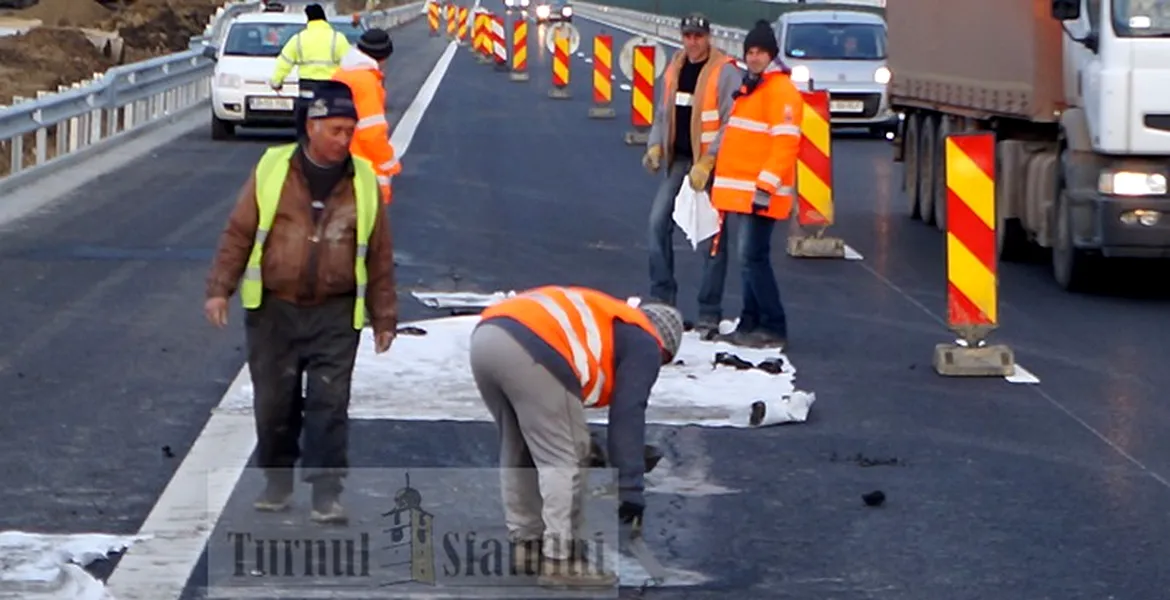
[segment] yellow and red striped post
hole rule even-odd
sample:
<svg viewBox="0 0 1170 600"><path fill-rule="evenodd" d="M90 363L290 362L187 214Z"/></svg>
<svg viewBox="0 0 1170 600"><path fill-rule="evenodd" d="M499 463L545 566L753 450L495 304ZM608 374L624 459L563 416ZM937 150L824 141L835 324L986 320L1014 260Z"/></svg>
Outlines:
<svg viewBox="0 0 1170 600"><path fill-rule="evenodd" d="M948 327L961 337L953 344L940 344L935 348L934 365L938 374L953 376L1009 376L1015 373L1014 355L1006 345L986 345L987 335L998 327L996 233L995 134L986 132L949 134L945 141L946 209L947 299Z"/></svg>
<svg viewBox="0 0 1170 600"><path fill-rule="evenodd" d="M794 257L813 258L845 258L845 245L843 240L823 235L825 230L834 223L834 213L830 115L829 110L830 102L829 93L823 89L801 92L803 103L799 125L800 135L797 160L796 201L797 224L791 228L787 246L788 254Z"/></svg>
<svg viewBox="0 0 1170 600"><path fill-rule="evenodd" d="M649 131L653 123L654 115L654 101L656 70L656 47L652 45L641 45L633 47L632 66L633 76L631 88L631 119L633 130L625 134L625 143L629 145L645 145L648 141Z"/></svg>
<svg viewBox="0 0 1170 600"><path fill-rule="evenodd" d="M457 14L455 3L448 2L446 6L446 31L449 38L454 38L456 33L457 21L456 22Z"/></svg>
<svg viewBox="0 0 1170 600"><path fill-rule="evenodd" d="M487 62L484 40L485 36L485 24L484 14L480 12L476 12L473 16L472 35L472 48L476 57L477 61L482 63Z"/></svg>
<svg viewBox="0 0 1170 600"><path fill-rule="evenodd" d="M468 23L469 9L465 7L458 7L457 10L458 16L457 18L458 24L457 38L461 46L468 41Z"/></svg>
<svg viewBox="0 0 1170 600"><path fill-rule="evenodd" d="M506 45L506 34L503 16L493 15L491 22L493 56L496 69L503 71L508 70L508 65L507 61L508 53Z"/></svg>
<svg viewBox="0 0 1170 600"><path fill-rule="evenodd" d="M509 78L513 81L528 81L529 77L527 60L528 40L528 24L526 20L521 17L513 21L512 50L512 71Z"/></svg>
<svg viewBox="0 0 1170 600"><path fill-rule="evenodd" d="M554 49L552 65L552 79L553 87L548 91L549 98L566 99L571 98L571 93L568 88L570 81L570 36L561 28L555 28L550 32L554 37Z"/></svg>
<svg viewBox="0 0 1170 600"><path fill-rule="evenodd" d="M616 112L612 105L612 62L613 58L612 47L613 37L605 33L594 37L593 50L593 100L594 106L590 108L588 114L590 118L615 118Z"/></svg>
<svg viewBox="0 0 1170 600"><path fill-rule="evenodd" d="M437 0L428 0L427 7L427 16L430 35L433 37L438 35L440 19L440 8Z"/></svg>

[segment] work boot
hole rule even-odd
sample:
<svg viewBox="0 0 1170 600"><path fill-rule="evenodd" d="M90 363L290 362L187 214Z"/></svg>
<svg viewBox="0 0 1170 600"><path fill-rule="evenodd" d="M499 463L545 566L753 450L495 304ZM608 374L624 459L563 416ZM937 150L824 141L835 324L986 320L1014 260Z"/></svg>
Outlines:
<svg viewBox="0 0 1170 600"><path fill-rule="evenodd" d="M515 540L511 542L513 573L518 575L535 576L540 574L542 554L542 539Z"/></svg>
<svg viewBox="0 0 1170 600"><path fill-rule="evenodd" d="M565 559L559 559L544 556L541 562L541 572L538 578L538 584L544 587L560 588L565 587L592 587L607 588L614 587L618 582L617 574L604 572L604 565L592 565L582 556L578 555Z"/></svg>
<svg viewBox="0 0 1170 600"><path fill-rule="evenodd" d="M715 339L719 334L720 319L716 317L706 316L701 316L695 324L694 329L703 341L710 341Z"/></svg>
<svg viewBox="0 0 1170 600"><path fill-rule="evenodd" d="M292 469L272 469L265 472L267 481L265 489L254 503L254 508L259 511L266 512L280 512L288 509L291 505L292 496L294 491L294 473Z"/></svg>
<svg viewBox="0 0 1170 600"><path fill-rule="evenodd" d="M348 524L348 517L340 501L341 487L333 482L314 482L312 496L312 509L310 515L312 521L324 524Z"/></svg>
<svg viewBox="0 0 1170 600"><path fill-rule="evenodd" d="M782 336L761 330L754 330L752 331L736 331L729 335L725 338L728 343L737 346L758 349L776 349L782 352L788 347L787 336Z"/></svg>

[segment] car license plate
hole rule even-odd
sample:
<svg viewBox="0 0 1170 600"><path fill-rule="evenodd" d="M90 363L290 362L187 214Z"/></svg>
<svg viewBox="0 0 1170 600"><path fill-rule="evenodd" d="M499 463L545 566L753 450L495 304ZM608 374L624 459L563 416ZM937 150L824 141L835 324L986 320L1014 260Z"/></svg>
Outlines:
<svg viewBox="0 0 1170 600"><path fill-rule="evenodd" d="M839 113L859 113L864 112L864 104L862 101L846 100L832 100L830 103L830 112Z"/></svg>
<svg viewBox="0 0 1170 600"><path fill-rule="evenodd" d="M249 99L249 108L257 110L293 110L294 106L294 100L290 98L257 97Z"/></svg>

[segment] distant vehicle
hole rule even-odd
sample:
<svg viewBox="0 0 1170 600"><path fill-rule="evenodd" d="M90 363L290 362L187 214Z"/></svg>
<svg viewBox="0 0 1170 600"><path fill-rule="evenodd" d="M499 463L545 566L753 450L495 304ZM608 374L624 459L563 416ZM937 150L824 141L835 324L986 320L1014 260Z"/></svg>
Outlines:
<svg viewBox="0 0 1170 600"><path fill-rule="evenodd" d="M558 22L572 22L573 11L572 7L568 0L541 0L534 9L537 23Z"/></svg>
<svg viewBox="0 0 1170 600"><path fill-rule="evenodd" d="M776 29L783 62L791 68L794 83L806 90L810 83L816 90L829 90L831 124L835 126L867 127L876 135L892 136L898 125L898 117L890 108L887 94L890 72L886 65L887 51L887 33L884 18L869 12L844 10L806 10L786 13L777 20Z"/></svg>
<svg viewBox="0 0 1170 600"><path fill-rule="evenodd" d="M359 39L367 28L359 21L355 23L354 18L335 18L329 20L330 26L339 33L343 34L351 45L356 45Z"/></svg>

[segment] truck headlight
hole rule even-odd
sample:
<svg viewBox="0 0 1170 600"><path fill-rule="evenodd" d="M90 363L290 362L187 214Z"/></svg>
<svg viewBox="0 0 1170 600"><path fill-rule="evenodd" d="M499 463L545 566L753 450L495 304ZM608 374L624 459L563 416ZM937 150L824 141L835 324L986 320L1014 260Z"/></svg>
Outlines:
<svg viewBox="0 0 1170 600"><path fill-rule="evenodd" d="M572 8L568 6L566 6L562 8L562 16L565 17L571 17L572 15Z"/></svg>
<svg viewBox="0 0 1170 600"><path fill-rule="evenodd" d="M1125 212L1120 217L1120 222L1127 226L1140 225L1147 227L1153 227L1159 223L1161 216L1159 212L1151 210L1139 209Z"/></svg>
<svg viewBox="0 0 1170 600"><path fill-rule="evenodd" d="M1098 184L1098 191L1103 194L1124 196L1138 196L1165 195L1167 191L1167 179L1165 175L1157 173L1149 173L1122 171L1115 172L1104 172L1100 174Z"/></svg>
<svg viewBox="0 0 1170 600"><path fill-rule="evenodd" d="M548 18L550 11L548 5L539 5L536 10L536 14L538 18L543 19Z"/></svg>
<svg viewBox="0 0 1170 600"><path fill-rule="evenodd" d="M237 89L242 87L243 81L241 76L239 75L227 73L221 73L216 75L215 82L216 86L222 88Z"/></svg>
<svg viewBox="0 0 1170 600"><path fill-rule="evenodd" d="M875 70L874 77L874 81L879 84L888 84L891 79L891 71L887 67L883 66Z"/></svg>
<svg viewBox="0 0 1170 600"><path fill-rule="evenodd" d="M516 5L516 0L505 0L505 6L508 8L514 8Z"/></svg>
<svg viewBox="0 0 1170 600"><path fill-rule="evenodd" d="M520 0L520 6L523 8L527 8L530 4L530 0Z"/></svg>
<svg viewBox="0 0 1170 600"><path fill-rule="evenodd" d="M811 77L811 73L808 67L801 65L797 65L792 68L790 79L794 82L797 83L807 83Z"/></svg>

